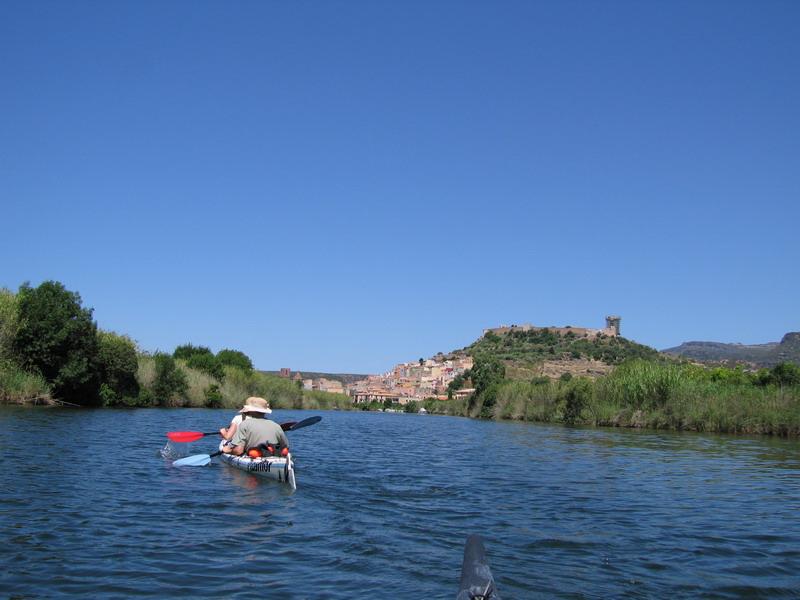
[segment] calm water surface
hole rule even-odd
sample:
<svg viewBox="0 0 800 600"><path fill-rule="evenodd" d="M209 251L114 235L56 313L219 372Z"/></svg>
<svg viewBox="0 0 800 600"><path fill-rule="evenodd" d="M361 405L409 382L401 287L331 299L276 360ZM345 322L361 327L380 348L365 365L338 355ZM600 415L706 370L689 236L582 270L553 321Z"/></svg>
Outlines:
<svg viewBox="0 0 800 600"><path fill-rule="evenodd" d="M464 539L472 532L483 534L498 587L504 598L800 597L800 443L795 441L559 427L401 414L277 411L272 416L281 423L321 413L323 422L289 434L297 464L298 491L248 475L216 461L206 468L176 468L159 455L169 430L212 430L227 423L232 411L192 410L84 410L0 408L2 487L0 491L0 596L18 598L89 597L375 598L454 598L457 589ZM172 447L183 455L214 451L216 442L211 439Z"/></svg>

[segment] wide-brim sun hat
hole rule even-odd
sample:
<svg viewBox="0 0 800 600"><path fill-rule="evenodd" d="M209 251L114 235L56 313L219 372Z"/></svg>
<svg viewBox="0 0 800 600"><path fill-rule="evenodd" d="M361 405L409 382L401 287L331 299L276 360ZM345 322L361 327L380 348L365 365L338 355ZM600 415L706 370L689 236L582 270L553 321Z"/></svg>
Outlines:
<svg viewBox="0 0 800 600"><path fill-rule="evenodd" d="M238 413L257 412L264 414L268 414L273 413L265 399L258 397L250 397L245 401L245 405Z"/></svg>

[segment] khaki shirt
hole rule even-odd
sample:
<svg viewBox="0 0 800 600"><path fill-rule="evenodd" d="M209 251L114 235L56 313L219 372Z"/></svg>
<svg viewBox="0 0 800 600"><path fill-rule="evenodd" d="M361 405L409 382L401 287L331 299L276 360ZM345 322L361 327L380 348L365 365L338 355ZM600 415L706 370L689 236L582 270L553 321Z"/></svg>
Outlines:
<svg viewBox="0 0 800 600"><path fill-rule="evenodd" d="M284 448L289 446L288 440L280 425L271 420L258 418L247 418L239 424L231 442L234 446L244 445L245 451L257 447L261 444L265 444L274 445L280 443Z"/></svg>

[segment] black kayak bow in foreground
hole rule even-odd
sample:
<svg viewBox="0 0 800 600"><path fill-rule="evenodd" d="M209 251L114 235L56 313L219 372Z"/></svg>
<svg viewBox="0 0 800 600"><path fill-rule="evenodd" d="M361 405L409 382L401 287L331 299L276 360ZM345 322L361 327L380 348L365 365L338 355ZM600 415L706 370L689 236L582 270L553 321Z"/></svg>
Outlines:
<svg viewBox="0 0 800 600"><path fill-rule="evenodd" d="M173 462L173 466L204 466L208 465L213 457L218 456L223 453L220 451L210 454L202 454L194 455L179 459ZM281 428L285 431L293 431L318 423L323 418L319 416L313 416L298 422L289 422L281 424Z"/></svg>
<svg viewBox="0 0 800 600"><path fill-rule="evenodd" d="M484 546L480 536L473 534L468 537L465 545L460 584L459 591L456 600L500 600L486 555Z"/></svg>

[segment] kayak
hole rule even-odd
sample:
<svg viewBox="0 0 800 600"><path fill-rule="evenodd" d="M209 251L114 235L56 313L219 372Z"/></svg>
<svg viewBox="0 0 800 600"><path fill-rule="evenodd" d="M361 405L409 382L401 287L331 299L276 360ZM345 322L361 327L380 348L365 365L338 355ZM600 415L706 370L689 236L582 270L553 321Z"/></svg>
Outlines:
<svg viewBox="0 0 800 600"><path fill-rule="evenodd" d="M460 584L459 591L456 600L500 600L485 552L481 537L473 534L468 537L465 545Z"/></svg>
<svg viewBox="0 0 800 600"><path fill-rule="evenodd" d="M231 454L221 453L219 456L222 461L234 467L255 475L275 480L282 483L288 483L294 491L296 487L294 465L290 454L286 457L274 457L270 456L257 458L253 458L244 455L240 456L236 456ZM219 446L220 452L226 442L222 441Z"/></svg>

